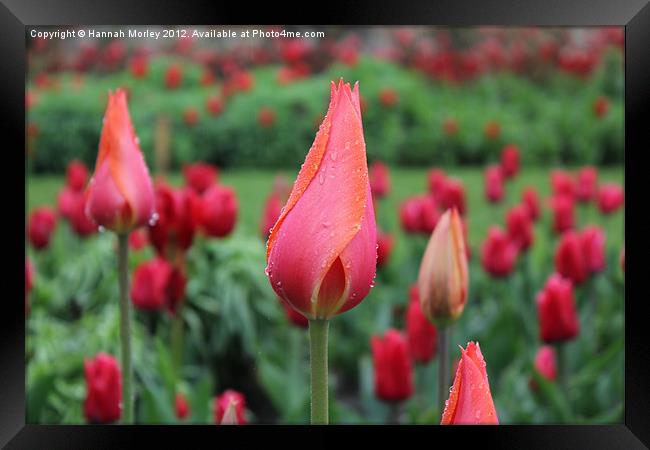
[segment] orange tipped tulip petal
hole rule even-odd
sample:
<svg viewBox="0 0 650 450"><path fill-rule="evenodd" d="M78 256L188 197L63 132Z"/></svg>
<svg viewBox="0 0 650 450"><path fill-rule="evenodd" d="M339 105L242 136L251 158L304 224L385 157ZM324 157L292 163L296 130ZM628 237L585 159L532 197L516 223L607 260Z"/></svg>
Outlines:
<svg viewBox="0 0 650 450"><path fill-rule="evenodd" d="M341 80L337 86L332 83L329 109L295 182L287 203L270 234L267 246L267 273L276 293L308 318L328 318L356 306L369 292L376 268L377 251L376 227L368 174L359 100L358 84L353 90Z"/></svg>
<svg viewBox="0 0 650 450"><path fill-rule="evenodd" d="M125 232L147 224L153 215L154 201L152 182L135 134L128 111L125 90L119 89L114 93L109 93L108 105L105 113L94 177L91 181L88 192L89 199L87 207L88 214L98 225L117 232Z"/></svg>
<svg viewBox="0 0 650 450"><path fill-rule="evenodd" d="M486 369L486 364L478 343L468 342L466 349L461 349L461 358L457 368L453 385L442 416L441 425L460 424L498 424L498 419L490 391Z"/></svg>
<svg viewBox="0 0 650 450"><path fill-rule="evenodd" d="M463 225L456 208L445 212L434 229L422 259L418 280L418 284L422 309L429 320L433 322L443 324L457 319L463 311L468 293L468 279L467 256L465 248Z"/></svg>

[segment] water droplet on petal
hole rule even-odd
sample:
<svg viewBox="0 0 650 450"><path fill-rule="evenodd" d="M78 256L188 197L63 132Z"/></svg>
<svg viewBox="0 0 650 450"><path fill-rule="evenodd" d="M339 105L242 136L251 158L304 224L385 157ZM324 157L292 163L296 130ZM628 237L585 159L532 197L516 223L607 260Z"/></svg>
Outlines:
<svg viewBox="0 0 650 450"><path fill-rule="evenodd" d="M155 226L159 218L159 214L155 212L154 212L150 218L148 222L149 226Z"/></svg>
<svg viewBox="0 0 650 450"><path fill-rule="evenodd" d="M327 228L328 227L331 225L331 222L327 221L325 221L322 223L323 227Z"/></svg>
<svg viewBox="0 0 650 450"><path fill-rule="evenodd" d="M324 174L321 172L319 175L319 182L321 185L324 184L325 178Z"/></svg>
<svg viewBox="0 0 650 450"><path fill-rule="evenodd" d="M98 228L98 231L101 233L105 232L105 227L100 225Z"/></svg>
<svg viewBox="0 0 650 450"><path fill-rule="evenodd" d="M336 151L332 151L330 154L330 158L332 161L336 161L337 157L337 153Z"/></svg>

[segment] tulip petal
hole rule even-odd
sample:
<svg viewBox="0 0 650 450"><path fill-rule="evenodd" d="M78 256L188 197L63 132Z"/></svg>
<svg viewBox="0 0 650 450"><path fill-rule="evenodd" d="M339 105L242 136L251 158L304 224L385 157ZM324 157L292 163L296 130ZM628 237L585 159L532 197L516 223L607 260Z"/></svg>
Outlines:
<svg viewBox="0 0 650 450"><path fill-rule="evenodd" d="M328 112L296 181L288 201L270 235L267 247L268 273L272 284L278 295L286 300L294 298L293 304L301 312L310 317L327 317L343 304L350 292L350 274L347 266L360 257L366 260L374 251L372 268L376 261L376 234L372 207L369 202L370 195L364 143L360 114L349 86L340 82L338 88L332 84L332 98ZM343 254L346 248L360 232L373 236L372 243L373 249L354 256L355 249L362 247L361 243L352 244L349 251ZM328 275L338 257L345 271L345 289L340 291L338 267L332 275ZM319 304L320 288L325 289L324 295L330 296L335 292L342 292L341 297ZM331 280L336 280L335 286L322 286ZM295 299L305 299L302 304L297 304ZM296 268L300 268L301 276L296 276ZM330 129L337 129L336 134L330 135Z"/></svg>

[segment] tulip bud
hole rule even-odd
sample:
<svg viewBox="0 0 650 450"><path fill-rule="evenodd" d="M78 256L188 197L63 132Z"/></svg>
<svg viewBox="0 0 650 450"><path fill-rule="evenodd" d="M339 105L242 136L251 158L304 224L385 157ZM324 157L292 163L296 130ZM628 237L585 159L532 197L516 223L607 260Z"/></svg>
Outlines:
<svg viewBox="0 0 650 450"><path fill-rule="evenodd" d="M48 207L41 207L33 209L29 217L27 232L28 238L33 247L38 250L44 249L48 247L52 233L56 227L57 221L56 215L52 209Z"/></svg>
<svg viewBox="0 0 650 450"><path fill-rule="evenodd" d="M136 251L142 250L146 246L148 242L147 236L143 230L135 230L129 234L129 239L128 243L129 245L129 249Z"/></svg>
<svg viewBox="0 0 650 450"><path fill-rule="evenodd" d="M584 262L589 273L596 273L604 270L606 264L605 243L605 233L600 227L594 226L588 226L581 232L580 237L581 245L584 257Z"/></svg>
<svg viewBox="0 0 650 450"><path fill-rule="evenodd" d="M245 415L246 404L244 395L234 390L226 390L222 395L215 398L214 401L214 418L216 424L223 424L224 420L228 419L227 424L237 424L241 425L248 424ZM229 407L233 407L234 413L232 411L226 416Z"/></svg>
<svg viewBox="0 0 650 450"><path fill-rule="evenodd" d="M182 83L183 77L183 73L181 67L175 64L170 65L165 73L165 84L168 89L176 89Z"/></svg>
<svg viewBox="0 0 650 450"><path fill-rule="evenodd" d="M369 292L375 275L377 255L376 225L368 175L360 107L358 85L353 89L341 80L338 86L332 83L329 109L303 165L286 204L277 222L271 231L267 245L267 275L276 293L309 319L327 319L355 307Z"/></svg>
<svg viewBox="0 0 650 450"><path fill-rule="evenodd" d="M516 243L498 226L492 226L488 231L488 235L481 248L481 262L484 269L487 273L494 277L503 277L507 276L513 271L518 253L518 248Z"/></svg>
<svg viewBox="0 0 650 450"><path fill-rule="evenodd" d="M562 278L559 274L554 274L548 280L542 291L538 293L537 300L537 308L540 327L540 337L543 342L550 343L569 340L577 336L579 329L579 324L573 294L573 286L570 280Z"/></svg>
<svg viewBox="0 0 650 450"><path fill-rule="evenodd" d="M534 363L534 367L539 373L543 377L549 381L555 381L557 378L557 372L556 353L554 348L549 345L543 345L538 351L535 357Z"/></svg>
<svg viewBox="0 0 650 450"><path fill-rule="evenodd" d="M441 425L470 424L474 425L483 424L499 424L490 389L486 369L486 364L478 343L468 342L466 349L461 348L461 358L458 364L449 398L445 403L444 411L442 416Z"/></svg>
<svg viewBox="0 0 650 450"><path fill-rule="evenodd" d="M181 271L162 258L158 257L153 260L141 264L135 269L130 295L135 307L146 310L155 310L165 307L173 314L184 296L186 282L185 277Z"/></svg>
<svg viewBox="0 0 650 450"><path fill-rule="evenodd" d="M556 233L563 233L573 228L575 223L574 212L574 203L572 197L565 195L559 195L550 199L550 206L554 214L553 219L553 228Z"/></svg>
<svg viewBox="0 0 650 450"><path fill-rule="evenodd" d="M87 392L84 404L84 415L89 423L110 423L119 419L121 414L122 391L121 386L122 381L120 369L117 362L113 356L103 353L98 353L94 359L84 359L84 368Z"/></svg>
<svg viewBox="0 0 650 450"><path fill-rule="evenodd" d="M511 144L504 147L501 154L501 167L503 174L506 178L512 178L518 173L520 164L520 154L519 150L517 146Z"/></svg>
<svg viewBox="0 0 650 450"><path fill-rule="evenodd" d="M611 214L620 208L624 202L624 193L622 187L613 183L602 185L598 193L597 199L600 212L604 214Z"/></svg>
<svg viewBox="0 0 650 450"><path fill-rule="evenodd" d="M458 318L463 311L468 296L468 279L467 256L462 222L456 208L445 212L439 221L431 236L421 262L418 279L418 285L422 310L431 322L440 325L452 322Z"/></svg>
<svg viewBox="0 0 650 450"><path fill-rule="evenodd" d="M503 173L500 166L489 166L485 171L484 177L485 191L485 195L487 200L493 203L498 203L503 199L504 195Z"/></svg>
<svg viewBox="0 0 650 450"><path fill-rule="evenodd" d="M69 219L72 229L79 237L85 237L94 234L98 228L97 224L86 214L88 199L88 197L82 193L78 193L73 196L72 201L70 206Z"/></svg>
<svg viewBox="0 0 650 450"><path fill-rule="evenodd" d="M389 170L387 166L379 161L375 161L369 168L369 178L372 195L378 198L384 198L390 191L391 186L390 179Z"/></svg>
<svg viewBox="0 0 650 450"><path fill-rule="evenodd" d="M588 273L587 266L580 236L576 232L569 231L562 236L556 250L555 259L555 266L558 273L563 276L570 279L576 284L580 284L586 280Z"/></svg>
<svg viewBox="0 0 650 450"><path fill-rule="evenodd" d="M597 193L597 186L598 172L595 167L588 166L581 168L577 175L577 183L576 196L579 202L587 202L595 198Z"/></svg>
<svg viewBox="0 0 650 450"><path fill-rule="evenodd" d="M435 356L437 348L437 331L434 325L431 324L422 311L420 303L418 286L415 283L410 290L410 300L406 315L407 338L411 355L416 362L426 364Z"/></svg>
<svg viewBox="0 0 650 450"><path fill-rule="evenodd" d="M228 187L218 185L214 185L202 194L200 212L202 230L209 236L218 238L226 236L231 233L234 228L237 219L238 203L234 190Z"/></svg>
<svg viewBox="0 0 650 450"><path fill-rule="evenodd" d="M76 192L80 192L84 189L88 175L88 171L86 167L82 162L76 160L69 163L66 172L66 185L71 189Z"/></svg>
<svg viewBox="0 0 650 450"><path fill-rule="evenodd" d="M531 187L527 187L522 193L522 200L524 205L525 205L529 215L533 221L537 220L540 215L540 203L539 198L535 189Z"/></svg>
<svg viewBox="0 0 650 450"><path fill-rule="evenodd" d="M421 233L429 236L433 231L440 217L440 213L436 203L432 195L423 195L409 198L400 205L400 217L402 228L408 233Z"/></svg>
<svg viewBox="0 0 650 450"><path fill-rule="evenodd" d="M389 402L396 402L408 399L413 393L413 371L406 338L396 330L390 329L385 334L383 339L377 336L372 336L371 340L374 368L375 394L379 399Z"/></svg>
<svg viewBox="0 0 650 450"><path fill-rule="evenodd" d="M189 415L190 411L188 402L184 395L180 393L177 393L175 399L175 404L176 416L179 420L183 420Z"/></svg>
<svg viewBox="0 0 650 450"><path fill-rule="evenodd" d="M440 197L440 202L443 208L447 209L456 208L461 215L466 214L466 198L463 184L460 180L452 179L447 179Z"/></svg>
<svg viewBox="0 0 650 450"><path fill-rule="evenodd" d="M100 140L99 151L94 175L87 192L88 198L87 213L98 225L119 233L124 233L149 223L153 215L154 209L153 185L133 128L127 107L126 92L119 88L115 93L110 93Z"/></svg>
<svg viewBox="0 0 650 450"><path fill-rule="evenodd" d="M202 194L209 188L217 182L219 173L217 167L204 163L187 164L183 168L183 174L186 184L198 194Z"/></svg>
<svg viewBox="0 0 650 450"><path fill-rule="evenodd" d="M576 193L576 185L574 180L572 176L567 172L563 170L553 170L550 175L550 178L553 196L566 196L573 199Z"/></svg>
<svg viewBox="0 0 650 450"><path fill-rule="evenodd" d="M428 183L429 191L432 195L437 196L441 194L444 188L447 179L444 171L440 169L432 169L428 174Z"/></svg>
<svg viewBox="0 0 650 450"><path fill-rule="evenodd" d="M158 215L157 220L148 226L149 238L158 254L171 260L188 250L192 244L199 219L200 200L196 193L189 188L175 190L162 183L158 183L155 190L155 198L156 210Z"/></svg>
<svg viewBox="0 0 650 450"><path fill-rule="evenodd" d="M522 204L514 207L507 212L506 219L507 228L509 237L517 246L519 250L526 251L532 244L534 239L533 232L533 223L526 206Z"/></svg>

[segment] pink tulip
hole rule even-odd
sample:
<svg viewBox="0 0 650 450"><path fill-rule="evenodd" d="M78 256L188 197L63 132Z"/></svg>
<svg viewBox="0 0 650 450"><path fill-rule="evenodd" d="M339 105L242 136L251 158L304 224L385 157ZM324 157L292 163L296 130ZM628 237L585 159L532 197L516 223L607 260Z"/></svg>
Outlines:
<svg viewBox="0 0 650 450"><path fill-rule="evenodd" d="M269 237L267 245L267 275L277 294L309 319L326 319L350 309L360 303L370 290L376 271L377 249L377 233L369 181L361 116L358 85L352 89L341 80L337 86L332 82L329 108L285 206Z"/></svg>

